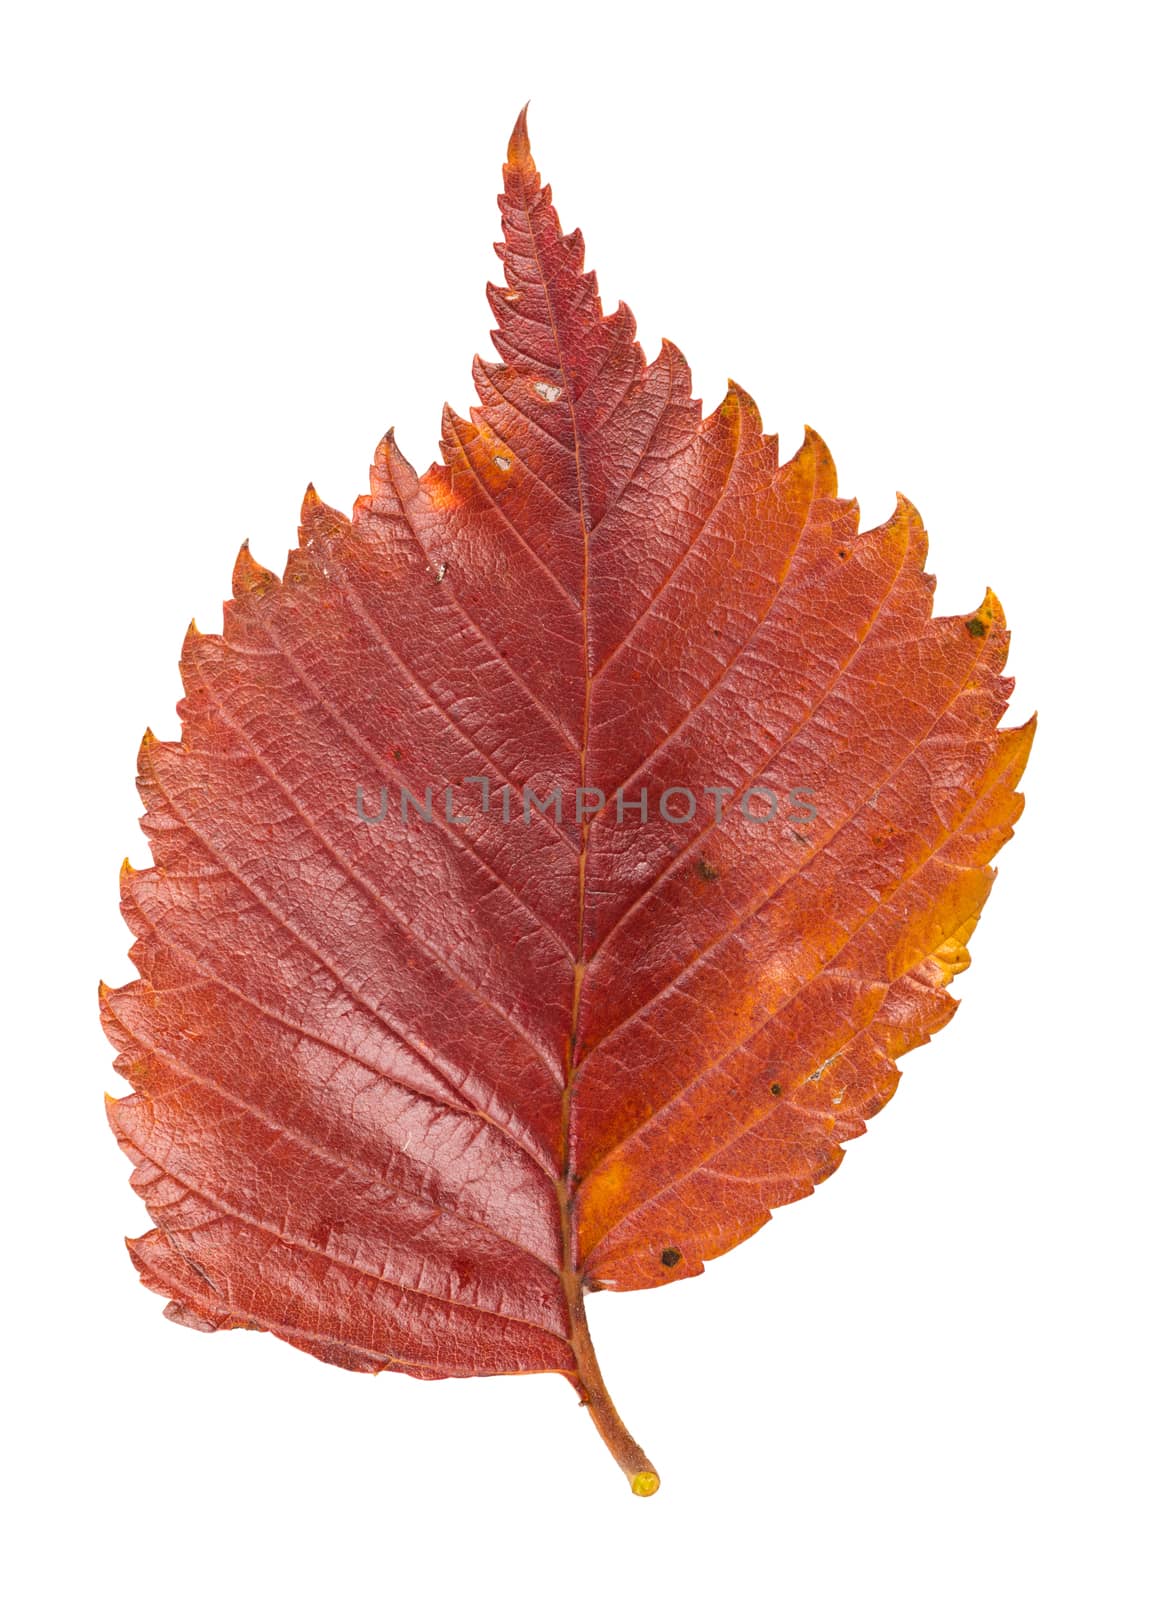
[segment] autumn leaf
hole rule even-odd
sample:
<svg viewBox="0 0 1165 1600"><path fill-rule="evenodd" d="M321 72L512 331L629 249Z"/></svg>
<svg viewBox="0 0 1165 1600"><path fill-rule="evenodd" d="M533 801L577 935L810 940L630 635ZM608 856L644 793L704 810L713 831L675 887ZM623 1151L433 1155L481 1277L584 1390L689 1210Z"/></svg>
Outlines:
<svg viewBox="0 0 1165 1600"><path fill-rule="evenodd" d="M954 1012L949 994L1022 801L1014 792L1035 728L998 729L1008 695L1004 615L991 592L971 616L933 619L923 523L904 499L886 524L864 532L815 433L786 461L739 386L705 418L673 344L646 365L626 306L604 316L578 233L564 234L531 157L522 115L503 171L504 287L489 289L500 363L474 362L479 407L442 418L441 461L419 478L386 435L351 521L307 491L299 540L280 580L241 550L221 636L189 631L182 654L181 743L144 739L138 768L154 865L122 876L139 980L102 994L103 1018L133 1092L108 1110L155 1226L128 1246L143 1281L187 1327L261 1329L340 1367L432 1377L556 1371L569 1379L638 1495L658 1487L656 1471L620 1421L596 1364L583 1306L589 1290L647 1288L696 1274L826 1177L897 1086L896 1057L926 1041Z"/></svg>

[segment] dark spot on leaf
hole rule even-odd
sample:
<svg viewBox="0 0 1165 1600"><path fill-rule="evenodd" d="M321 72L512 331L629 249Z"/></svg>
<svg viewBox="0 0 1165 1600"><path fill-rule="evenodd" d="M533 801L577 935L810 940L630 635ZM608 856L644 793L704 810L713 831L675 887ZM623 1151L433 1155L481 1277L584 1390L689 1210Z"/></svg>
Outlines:
<svg viewBox="0 0 1165 1600"><path fill-rule="evenodd" d="M838 550L838 557L843 560L847 558L849 551L843 548Z"/></svg>
<svg viewBox="0 0 1165 1600"><path fill-rule="evenodd" d="M979 616L975 616L966 621L965 625L969 634L976 638L980 638L984 636L987 631L985 624Z"/></svg>
<svg viewBox="0 0 1165 1600"><path fill-rule="evenodd" d="M773 1096L779 1096L781 1092L781 1085L777 1082L773 1082L770 1087L770 1091Z"/></svg>
<svg viewBox="0 0 1165 1600"><path fill-rule="evenodd" d="M671 1268L678 1264L681 1259L681 1252L674 1247L669 1247L662 1252L660 1259L666 1267Z"/></svg>
<svg viewBox="0 0 1165 1600"><path fill-rule="evenodd" d="M719 869L701 856L696 865L697 874L704 882L713 882L719 879Z"/></svg>

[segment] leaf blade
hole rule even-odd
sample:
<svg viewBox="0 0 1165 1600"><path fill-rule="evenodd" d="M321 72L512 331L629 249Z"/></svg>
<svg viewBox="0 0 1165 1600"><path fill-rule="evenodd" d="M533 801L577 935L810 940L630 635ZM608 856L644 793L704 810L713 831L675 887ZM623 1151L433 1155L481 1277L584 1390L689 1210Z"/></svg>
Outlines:
<svg viewBox="0 0 1165 1600"><path fill-rule="evenodd" d="M478 402L466 420L445 408L440 460L419 477L386 434L350 520L309 491L282 579L241 551L221 634L186 636L180 743L143 740L138 773L154 865L121 879L139 979L101 997L103 1019L133 1093L108 1111L155 1225L129 1251L173 1320L198 1328L259 1327L335 1365L427 1377L556 1370L571 1379L637 1495L655 1492L659 1476L619 1419L598 1367L584 1316L587 1290L646 1288L699 1272L825 1178L898 1085L896 1059L942 1026L994 873L989 864L1023 809L1016 790L1035 728L999 729L1009 692L1006 622L992 593L970 617L934 618L923 522L905 499L882 526L859 533L857 504L839 498L833 458L813 430L787 461L739 384L705 417L675 345L646 363L625 305L605 315L577 233L566 234L534 164L522 112L503 169L504 286L489 287L499 362L474 361Z"/></svg>

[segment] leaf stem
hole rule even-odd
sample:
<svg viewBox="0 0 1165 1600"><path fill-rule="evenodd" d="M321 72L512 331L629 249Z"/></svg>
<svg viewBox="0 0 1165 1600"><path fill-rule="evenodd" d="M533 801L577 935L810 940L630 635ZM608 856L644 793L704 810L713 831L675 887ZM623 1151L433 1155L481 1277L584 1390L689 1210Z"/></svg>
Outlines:
<svg viewBox="0 0 1165 1600"><path fill-rule="evenodd" d="M660 1479L651 1461L630 1433L617 1412L600 1370L586 1319L581 1282L576 1280L570 1306L572 1341L578 1364L577 1388L602 1439L627 1478L633 1494L644 1497L654 1494L659 1487Z"/></svg>

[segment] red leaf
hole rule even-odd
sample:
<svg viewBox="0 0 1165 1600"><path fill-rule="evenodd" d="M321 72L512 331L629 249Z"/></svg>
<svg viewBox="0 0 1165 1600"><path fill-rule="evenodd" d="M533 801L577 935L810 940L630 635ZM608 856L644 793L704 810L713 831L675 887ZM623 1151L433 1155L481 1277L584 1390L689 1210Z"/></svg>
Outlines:
<svg viewBox="0 0 1165 1600"><path fill-rule="evenodd" d="M281 581L241 551L221 635L187 634L180 745L144 739L139 775L154 866L122 877L139 979L101 1001L132 1094L109 1109L156 1227L129 1247L144 1281L188 1327L259 1327L341 1367L430 1377L557 1370L572 1380L638 1494L659 1480L613 1411L585 1328L584 1291L646 1287L695 1274L829 1174L897 1084L896 1058L946 1023L955 1006L946 992L991 885L990 859L1010 833L1033 726L1000 732L1007 633L991 593L973 616L933 620L922 523L905 500L885 525L859 534L857 505L838 499L831 456L815 433L785 462L740 387L704 419L674 345L645 365L626 306L604 317L577 232L565 236L532 162L522 116L504 170L505 288L490 288L501 364L474 363L480 402L468 421L445 411L440 464L419 479L386 436L351 521L307 491L299 540Z"/></svg>

